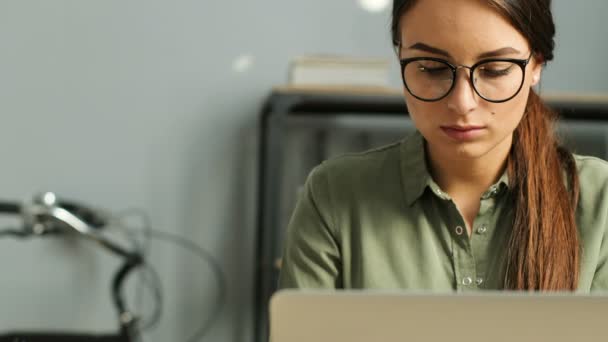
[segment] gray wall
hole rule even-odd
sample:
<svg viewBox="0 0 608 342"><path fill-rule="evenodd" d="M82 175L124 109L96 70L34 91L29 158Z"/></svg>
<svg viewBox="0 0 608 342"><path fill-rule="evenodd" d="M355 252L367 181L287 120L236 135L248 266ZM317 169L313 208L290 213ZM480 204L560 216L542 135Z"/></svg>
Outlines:
<svg viewBox="0 0 608 342"><path fill-rule="evenodd" d="M548 65L543 82L543 91L548 92L608 93L608 64L608 27L605 16L608 12L608 2L603 0L580 0L576 1L560 0L554 0L554 13L557 29L555 60Z"/></svg>
<svg viewBox="0 0 608 342"><path fill-rule="evenodd" d="M0 5L0 109L4 123L0 125L1 185L0 199L24 199L41 190L53 190L60 195L115 211L138 206L148 212L156 229L181 234L202 245L219 260L228 277L228 302L210 333L209 341L250 341L254 241L257 123L259 108L272 87L284 83L289 59L299 54L328 53L391 57L388 10L372 14L361 9L355 0L310 1L268 0L234 2L219 0L186 1L138 0L1 0ZM53 239L22 241L2 240L0 251L0 269L4 270L0 287L0 330L23 328L68 328L84 330L106 330L114 328L115 320L108 296L109 277L118 262L81 241ZM607 43L608 30L603 21L608 5L605 0L554 1L559 34L556 62L548 68L543 91L608 92ZM147 335L150 341L181 341L196 324L205 318L217 290L209 268L168 244L154 243L153 260L164 280L166 303L164 319L158 328ZM390 80L394 86L400 86L397 71ZM3 219L3 226L17 222Z"/></svg>

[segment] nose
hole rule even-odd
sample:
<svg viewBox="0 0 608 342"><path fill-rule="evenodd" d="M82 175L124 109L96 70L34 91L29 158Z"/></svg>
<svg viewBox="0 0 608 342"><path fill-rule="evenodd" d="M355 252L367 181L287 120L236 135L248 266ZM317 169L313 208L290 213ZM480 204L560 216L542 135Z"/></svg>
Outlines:
<svg viewBox="0 0 608 342"><path fill-rule="evenodd" d="M469 76L470 74L468 69L462 68L461 72L456 74L454 88L447 98L447 104L449 109L455 113L461 115L465 115L475 110L478 104L478 97L473 88L472 81Z"/></svg>

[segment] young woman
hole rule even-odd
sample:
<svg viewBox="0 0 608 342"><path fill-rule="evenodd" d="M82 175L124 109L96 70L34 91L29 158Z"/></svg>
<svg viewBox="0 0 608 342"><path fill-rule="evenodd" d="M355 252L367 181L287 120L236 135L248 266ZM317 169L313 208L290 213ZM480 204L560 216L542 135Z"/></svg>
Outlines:
<svg viewBox="0 0 608 342"><path fill-rule="evenodd" d="M608 226L608 163L596 158L573 155L558 144L554 133L555 115L531 88L540 81L542 68L553 56L555 30L549 0L394 0L392 38L401 63L405 102L418 132L398 143L367 152L345 156L325 162L312 171L289 225L279 286L285 288L394 288L441 291L487 289L582 291L608 289L608 242L605 237Z"/></svg>

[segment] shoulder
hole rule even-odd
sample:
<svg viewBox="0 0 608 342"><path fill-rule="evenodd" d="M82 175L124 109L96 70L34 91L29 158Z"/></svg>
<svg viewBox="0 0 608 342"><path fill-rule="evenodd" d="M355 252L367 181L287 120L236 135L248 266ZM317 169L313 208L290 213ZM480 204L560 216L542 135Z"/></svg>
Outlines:
<svg viewBox="0 0 608 342"><path fill-rule="evenodd" d="M603 289L608 288L607 266L608 256L608 246L606 242L608 223L608 162L595 157L574 155L577 166L579 179L579 200L576 212L576 218L582 250L581 259L581 275L579 288Z"/></svg>
<svg viewBox="0 0 608 342"><path fill-rule="evenodd" d="M595 157L578 155L574 154L574 158L577 166L579 179L581 188L585 187L594 188L605 191L608 186L608 162L602 159Z"/></svg>
<svg viewBox="0 0 608 342"><path fill-rule="evenodd" d="M393 192L400 180L400 149L403 141L401 141L358 153L351 153L327 160L320 164L310 173L309 181L314 193L322 193L323 197L331 198L336 205L367 200L374 196L382 196L388 192Z"/></svg>
<svg viewBox="0 0 608 342"><path fill-rule="evenodd" d="M337 177L355 177L370 173L380 172L383 168L398 162L399 156L399 149L402 142L395 142L390 144L358 153L349 153L325 161L317 167L317 172L324 172L329 174L332 178Z"/></svg>
<svg viewBox="0 0 608 342"><path fill-rule="evenodd" d="M608 162L597 157L573 155L577 166L579 182L579 209L582 209L581 214L586 215L590 215L595 218L602 217L608 212Z"/></svg>

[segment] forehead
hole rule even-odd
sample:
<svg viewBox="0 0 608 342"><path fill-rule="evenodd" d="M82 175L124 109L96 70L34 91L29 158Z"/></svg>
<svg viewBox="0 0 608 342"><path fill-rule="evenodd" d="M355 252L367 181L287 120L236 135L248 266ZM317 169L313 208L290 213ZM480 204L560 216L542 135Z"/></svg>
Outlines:
<svg viewBox="0 0 608 342"><path fill-rule="evenodd" d="M483 0L418 0L403 16L400 20L401 39L403 48L419 42L421 42L447 51L456 58L466 59L484 52L510 46L525 52L528 45L526 38L505 18Z"/></svg>

